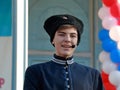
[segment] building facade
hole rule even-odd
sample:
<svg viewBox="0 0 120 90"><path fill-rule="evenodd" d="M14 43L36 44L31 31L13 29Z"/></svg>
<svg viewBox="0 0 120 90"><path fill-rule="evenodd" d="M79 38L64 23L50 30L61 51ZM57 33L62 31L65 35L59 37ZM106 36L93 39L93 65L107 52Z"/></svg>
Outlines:
<svg viewBox="0 0 120 90"><path fill-rule="evenodd" d="M11 49L12 47L11 54L11 60L7 59L10 65L9 69L10 73L8 74L12 78L7 78L6 77L0 73L0 90L10 90L22 90L24 79L24 75L25 71L28 66L33 64L45 62L51 59L53 54L54 54L54 49L50 42L49 37L46 33L43 27L44 20L50 16L52 15L59 14L70 14L75 16L79 18L83 21L84 25L84 30L81 41L75 52L74 56L76 56L75 61L81 64L92 67L96 68L100 71L100 64L98 60L98 57L101 50L101 46L100 42L98 38L98 33L101 27L100 21L98 17L98 12L99 8L101 5L101 1L99 0L16 0L8 0L10 1L6 4L10 4L11 6L7 8L11 8L11 28L10 30L12 39L11 42ZM9 88L6 86L7 80L11 83L9 83ZM0 56L0 63L4 63L3 62ZM0 71L4 72L5 67L1 67L4 68ZM2 78L6 78L6 80L4 82ZM1 47L3 51L5 49ZM0 11L1 13L4 11ZM4 56L7 57L7 56L8 55Z"/></svg>

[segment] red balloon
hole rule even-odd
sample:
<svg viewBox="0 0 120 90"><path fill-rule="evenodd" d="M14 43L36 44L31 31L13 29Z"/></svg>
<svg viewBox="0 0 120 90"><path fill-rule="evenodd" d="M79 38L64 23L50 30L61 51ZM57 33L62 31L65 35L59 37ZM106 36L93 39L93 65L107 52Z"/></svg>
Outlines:
<svg viewBox="0 0 120 90"><path fill-rule="evenodd" d="M109 78L108 79L109 75L102 71L101 74L102 79L105 90L116 90L116 87L110 83Z"/></svg>
<svg viewBox="0 0 120 90"><path fill-rule="evenodd" d="M116 3L114 4L110 7L110 9L111 15L117 18L120 18L120 3Z"/></svg>
<svg viewBox="0 0 120 90"><path fill-rule="evenodd" d="M109 7L111 6L115 3L117 3L117 0L102 0L103 4Z"/></svg>
<svg viewBox="0 0 120 90"><path fill-rule="evenodd" d="M120 25L120 18L118 18L118 25Z"/></svg>
<svg viewBox="0 0 120 90"><path fill-rule="evenodd" d="M101 75L103 83L105 83L109 82L108 76L110 76L108 74L103 71L102 70Z"/></svg>
<svg viewBox="0 0 120 90"><path fill-rule="evenodd" d="M116 90L116 87L110 83L108 82L109 83L104 83L104 86L105 90Z"/></svg>

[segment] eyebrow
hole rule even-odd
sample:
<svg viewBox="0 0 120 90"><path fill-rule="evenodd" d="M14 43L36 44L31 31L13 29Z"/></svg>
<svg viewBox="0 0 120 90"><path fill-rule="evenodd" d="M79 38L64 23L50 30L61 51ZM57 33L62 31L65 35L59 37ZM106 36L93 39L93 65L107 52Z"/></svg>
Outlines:
<svg viewBox="0 0 120 90"><path fill-rule="evenodd" d="M56 33L60 33L67 34L67 33L63 31L59 31ZM73 33L69 33L69 34L73 34L77 35L77 33L71 32Z"/></svg>

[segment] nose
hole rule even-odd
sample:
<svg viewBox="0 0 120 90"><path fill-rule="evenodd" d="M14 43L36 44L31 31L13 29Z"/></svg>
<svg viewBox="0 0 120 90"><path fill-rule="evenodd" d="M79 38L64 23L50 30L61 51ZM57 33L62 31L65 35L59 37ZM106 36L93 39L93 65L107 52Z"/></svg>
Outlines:
<svg viewBox="0 0 120 90"><path fill-rule="evenodd" d="M70 35L66 35L64 40L68 42L72 40L71 39Z"/></svg>

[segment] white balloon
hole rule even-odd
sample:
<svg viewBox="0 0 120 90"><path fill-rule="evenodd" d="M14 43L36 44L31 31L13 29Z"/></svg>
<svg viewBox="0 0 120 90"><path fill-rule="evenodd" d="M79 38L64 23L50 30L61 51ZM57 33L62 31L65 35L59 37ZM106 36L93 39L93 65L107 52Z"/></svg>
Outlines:
<svg viewBox="0 0 120 90"><path fill-rule="evenodd" d="M98 14L99 18L102 20L106 17L110 16L110 9L107 7L103 6L99 9Z"/></svg>
<svg viewBox="0 0 120 90"><path fill-rule="evenodd" d="M117 90L120 90L120 85L118 85L117 88Z"/></svg>
<svg viewBox="0 0 120 90"><path fill-rule="evenodd" d="M116 26L111 27L109 34L110 38L115 41L120 41L120 26L116 25Z"/></svg>
<svg viewBox="0 0 120 90"><path fill-rule="evenodd" d="M111 16L107 16L109 17L105 17L102 21L102 25L105 29L110 30L110 28L116 25L117 25L117 21L116 18L115 18Z"/></svg>
<svg viewBox="0 0 120 90"><path fill-rule="evenodd" d="M108 52L102 51L101 51L99 55L99 60L102 64L105 60L106 61L110 60L110 54Z"/></svg>
<svg viewBox="0 0 120 90"><path fill-rule="evenodd" d="M117 69L117 65L110 61L105 61L102 65L102 70L106 73L108 74L111 73L111 72L116 70Z"/></svg>
<svg viewBox="0 0 120 90"><path fill-rule="evenodd" d="M118 70L111 72L109 75L109 80L111 83L112 84L116 86L120 85L120 71L116 71Z"/></svg>

